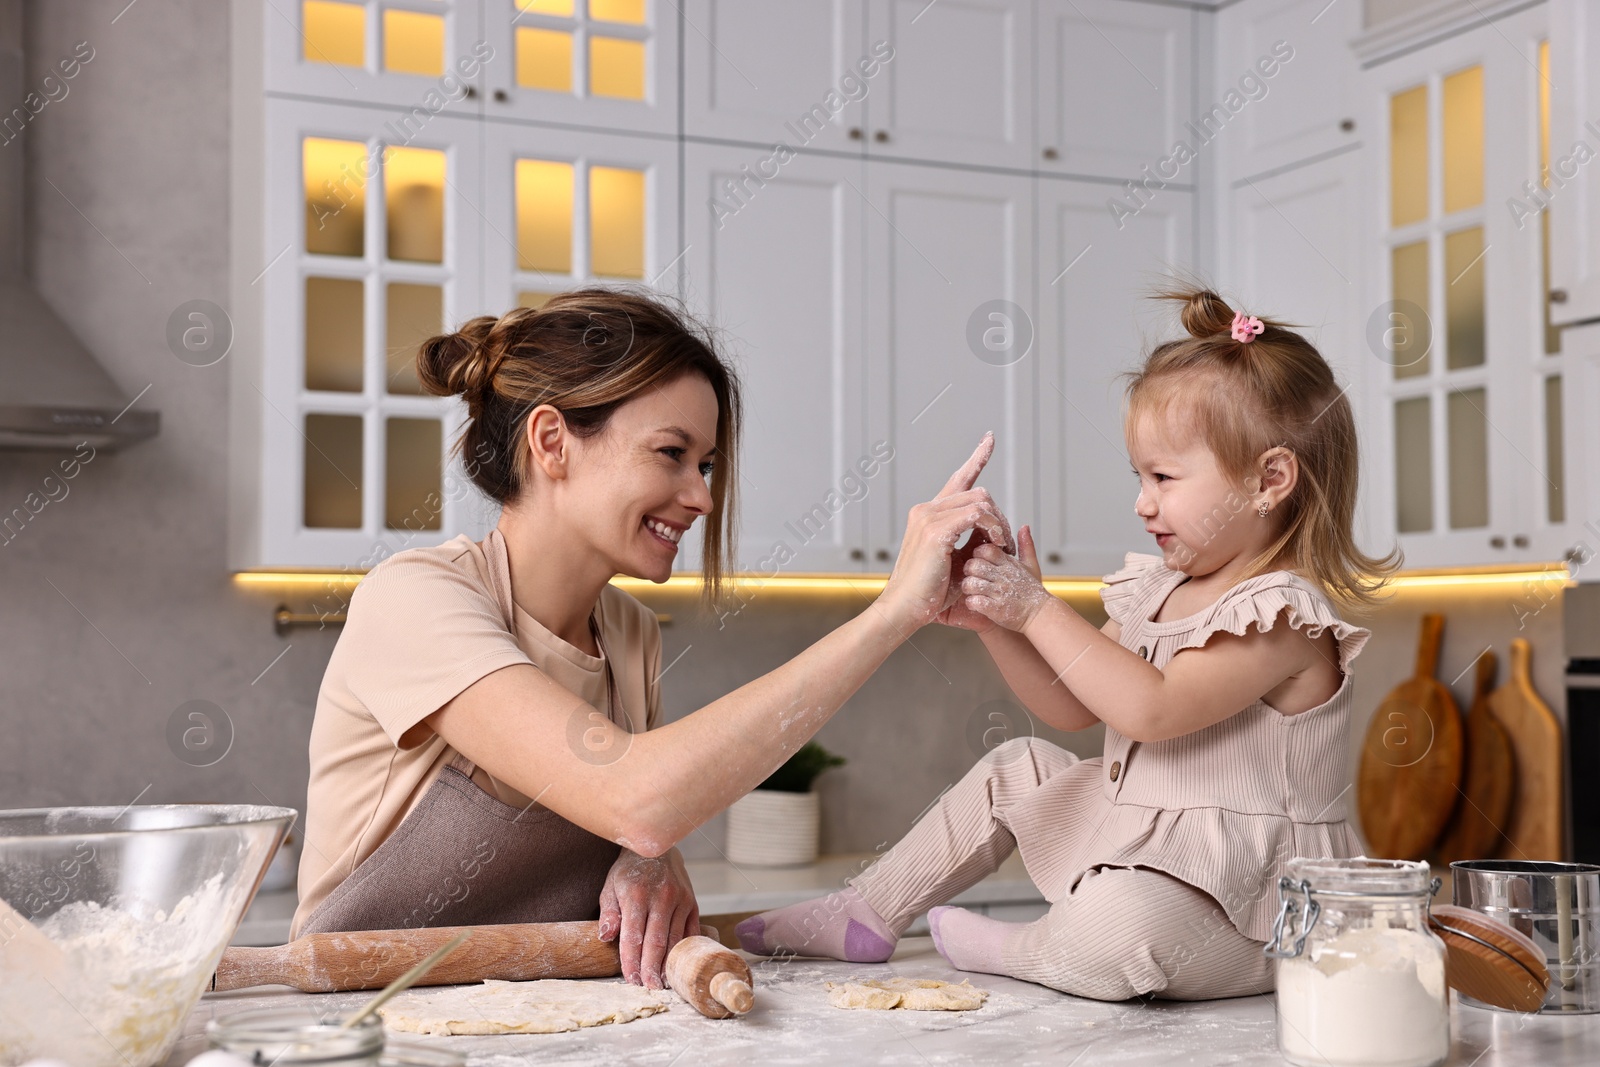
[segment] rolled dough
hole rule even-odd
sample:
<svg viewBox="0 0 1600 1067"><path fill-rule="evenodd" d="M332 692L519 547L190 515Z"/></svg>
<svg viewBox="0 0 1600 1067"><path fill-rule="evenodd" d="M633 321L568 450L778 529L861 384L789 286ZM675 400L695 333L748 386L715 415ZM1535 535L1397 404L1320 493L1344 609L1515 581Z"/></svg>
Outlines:
<svg viewBox="0 0 1600 1067"><path fill-rule="evenodd" d="M550 979L525 982L486 980L482 985L454 987L440 992L406 993L378 1010L391 1030L437 1035L483 1035L517 1033L556 1033L612 1023L622 1023L667 1010L667 1004L642 987L620 982Z"/></svg>
<svg viewBox="0 0 1600 1067"><path fill-rule="evenodd" d="M989 992L966 983L957 984L934 980L903 978L869 979L841 984L827 983L829 1004L837 1008L877 1010L969 1011L981 1008Z"/></svg>

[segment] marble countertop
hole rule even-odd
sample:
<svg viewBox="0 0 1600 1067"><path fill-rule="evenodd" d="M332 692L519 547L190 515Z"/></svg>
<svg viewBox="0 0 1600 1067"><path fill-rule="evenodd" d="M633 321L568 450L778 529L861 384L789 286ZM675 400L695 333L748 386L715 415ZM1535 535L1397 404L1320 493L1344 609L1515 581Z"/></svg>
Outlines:
<svg viewBox="0 0 1600 1067"><path fill-rule="evenodd" d="M1071 997L1044 987L1001 977L952 971L925 937L904 938L888 964L856 965L820 960L768 961L749 956L757 986L757 1007L743 1019L709 1020L668 992L669 1011L633 1022L565 1034L435 1038L405 1036L462 1052L471 1067L523 1067L531 1063L591 1064L638 1063L669 1065L860 1063L917 1065L984 1062L1053 1065L1279 1064L1271 995L1202 1003L1152 1002L1103 1003ZM1513 1015L1453 1005L1452 1067L1501 1067L1512 1064L1563 1067L1600 1063L1600 1015L1563 1017ZM827 1006L824 982L896 975L970 982L993 993L981 1010L969 1013L844 1011ZM277 987L206 995L192 1013L166 1067L180 1067L205 1049L204 1026L211 1018L253 1008L310 1004L331 1011L351 1010L371 993L305 994Z"/></svg>

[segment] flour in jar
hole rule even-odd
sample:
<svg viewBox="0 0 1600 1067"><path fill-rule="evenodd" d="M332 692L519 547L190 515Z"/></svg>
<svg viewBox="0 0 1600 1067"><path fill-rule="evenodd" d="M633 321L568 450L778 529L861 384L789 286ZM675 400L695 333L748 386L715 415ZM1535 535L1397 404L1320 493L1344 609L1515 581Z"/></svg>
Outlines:
<svg viewBox="0 0 1600 1067"><path fill-rule="evenodd" d="M164 1060L182 1029L187 1014L211 978L212 968L232 928L221 911L232 903L219 873L167 912L133 905L124 908L80 901L67 904L39 924L39 929L60 947L65 961L65 981L58 989L20 971L0 948L0 1067L12 1067L32 1059L47 1058L82 1067L149 1067Z"/></svg>
<svg viewBox="0 0 1600 1067"><path fill-rule="evenodd" d="M1423 1067L1443 1061L1450 1049L1448 1002L1442 953L1428 935L1407 928L1367 928L1351 930L1320 944L1316 960L1303 956L1280 960L1277 973L1277 1009L1281 1048L1291 1062L1344 1067Z"/></svg>

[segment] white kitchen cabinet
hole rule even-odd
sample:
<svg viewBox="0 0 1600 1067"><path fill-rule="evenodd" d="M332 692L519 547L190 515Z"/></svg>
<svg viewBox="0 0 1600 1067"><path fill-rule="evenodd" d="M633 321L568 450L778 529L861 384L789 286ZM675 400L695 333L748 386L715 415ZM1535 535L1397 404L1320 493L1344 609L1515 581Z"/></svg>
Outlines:
<svg viewBox="0 0 1600 1067"><path fill-rule="evenodd" d="M485 135L483 215L484 301L500 313L520 304L537 307L549 295L585 284L648 285L666 293L676 293L683 249L679 242L678 152L675 144L651 138L510 124L489 124Z"/></svg>
<svg viewBox="0 0 1600 1067"><path fill-rule="evenodd" d="M679 87L679 12L673 0L483 0L483 33L496 58L485 66L483 113L491 120L513 120L675 136L678 132Z"/></svg>
<svg viewBox="0 0 1600 1067"><path fill-rule="evenodd" d="M1040 0L1037 13L1039 148L1033 163L1042 173L1093 175L1143 181L1146 167L1162 181L1192 186L1196 180L1195 167L1173 160L1163 169L1178 140L1196 141L1185 127L1191 116L1194 41L1204 14L1189 9L1115 0Z"/></svg>
<svg viewBox="0 0 1600 1067"><path fill-rule="evenodd" d="M472 115L479 113L483 75L491 65L509 61L486 48L479 0L354 0L281 0L261 6L264 53L263 81L266 92L318 97L338 102L393 105L413 112L404 122L441 114Z"/></svg>
<svg viewBox="0 0 1600 1067"><path fill-rule="evenodd" d="M1357 62L1349 43L1361 29L1362 5L1321 0L1246 0L1217 11L1212 91L1196 103L1197 121L1214 108L1236 103L1239 111L1228 115L1222 135L1215 141L1222 191L1242 177L1259 175L1356 147L1365 131L1357 120L1359 85Z"/></svg>
<svg viewBox="0 0 1600 1067"><path fill-rule="evenodd" d="M885 570L898 549L908 508L933 496L989 429L998 435L997 451L982 480L1008 515L1027 516L1035 510L1034 396L1038 363L1031 310L1034 266L1032 183L1027 177L875 162L867 166L866 262L867 440L889 442L895 458L868 498L870 563Z"/></svg>
<svg viewBox="0 0 1600 1067"><path fill-rule="evenodd" d="M866 0L811 0L805 4L783 0L687 0L683 17L688 28L683 43L684 132L688 137L859 152L863 149L864 99L882 88L882 57L873 55L866 39Z"/></svg>
<svg viewBox="0 0 1600 1067"><path fill-rule="evenodd" d="M1551 147L1552 187L1547 195L1551 217L1550 279L1552 319L1560 325L1600 319L1600 181L1594 173L1594 159L1600 155L1600 14L1591 0L1550 0L1549 56ZM1525 203L1534 203L1533 189L1517 189L1513 194Z"/></svg>
<svg viewBox="0 0 1600 1067"><path fill-rule="evenodd" d="M1126 449L1122 420L1123 372L1136 370L1153 344L1177 334L1174 309L1147 296L1168 279L1169 271L1193 268L1193 193L1168 189L1157 193L1137 214L1114 217L1107 203L1119 190L1107 184L1041 178L1038 182L1039 295L1038 398L1039 507L1033 516L1015 516L1016 522L1031 521L1045 572L1100 575L1118 569L1127 550L1159 552L1133 509L1138 490Z"/></svg>
<svg viewBox="0 0 1600 1067"><path fill-rule="evenodd" d="M1034 155L1033 2L1024 0L869 0L868 42L888 42L894 56L874 80L865 105L869 127L867 153L875 158L925 160L995 167L1032 168Z"/></svg>
<svg viewBox="0 0 1600 1067"><path fill-rule="evenodd" d="M758 184L744 179L766 149L689 144L685 156L685 293L690 309L714 326L743 383L744 434L739 468L740 568L760 574L864 570L867 496L885 492L887 474L865 436L863 338L863 224L868 215L862 160L815 154L795 156ZM699 565L698 523L695 540L679 551L682 569Z"/></svg>
<svg viewBox="0 0 1600 1067"><path fill-rule="evenodd" d="M410 365L418 341L482 310L479 121L441 115L403 137L395 133L406 112L269 98L265 105L264 233L284 242L265 250L252 287L259 287L263 337L234 356L235 396L243 419L260 428L256 446L234 455L236 507L257 520L237 526L234 551L242 565L370 566L391 551L441 542L459 531L486 532L484 501L446 453L465 417L459 400L422 395ZM372 165L382 151L399 147L381 166Z"/></svg>
<svg viewBox="0 0 1600 1067"><path fill-rule="evenodd" d="M1561 558L1576 513L1567 500L1564 430L1556 440L1546 432L1572 423L1562 412L1578 413L1566 357L1546 348L1539 220L1519 220L1505 209L1506 195L1540 174L1539 43L1546 33L1546 11L1541 6L1461 31L1421 48L1368 55L1362 86L1373 145L1363 222L1369 314L1354 320L1369 368L1365 405L1369 447L1385 460L1368 501L1384 520L1376 528L1395 532L1410 567L1516 563Z"/></svg>
<svg viewBox="0 0 1600 1067"><path fill-rule="evenodd" d="M1388 495L1394 478L1383 447L1382 409L1366 402L1368 382L1378 364L1362 331L1369 310L1364 304L1364 266L1374 239L1370 228L1351 224L1364 216L1364 159L1357 151L1299 165L1268 177L1240 178L1229 186L1223 226L1219 227L1219 251L1233 292L1225 294L1243 311L1293 323L1329 362L1351 405L1361 448L1360 494L1356 525L1357 541L1367 552L1383 556L1395 545L1389 509L1376 514L1365 504Z"/></svg>

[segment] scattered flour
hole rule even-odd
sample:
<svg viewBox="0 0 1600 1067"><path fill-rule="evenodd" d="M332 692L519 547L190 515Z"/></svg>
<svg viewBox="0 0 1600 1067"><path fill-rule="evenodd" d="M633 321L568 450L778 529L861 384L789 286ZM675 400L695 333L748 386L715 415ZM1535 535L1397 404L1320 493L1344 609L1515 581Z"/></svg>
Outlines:
<svg viewBox="0 0 1600 1067"><path fill-rule="evenodd" d="M1316 961L1306 956L1280 960L1277 976L1277 1012L1281 1049L1292 1062L1337 1067L1423 1067L1443 1061L1450 1049L1448 1004L1442 950L1430 937L1410 929L1368 929L1352 930L1320 945Z"/></svg>
<svg viewBox="0 0 1600 1067"><path fill-rule="evenodd" d="M129 904L129 911L85 901L69 903L38 925L62 950L66 966L66 982L58 989L10 964L0 948L0 1066L11 1067L39 1057L58 1060L76 1067L150 1067L163 1061L181 1032L186 1017L211 979L213 967L232 929L220 911L233 903L219 873L176 905L170 913Z"/></svg>

